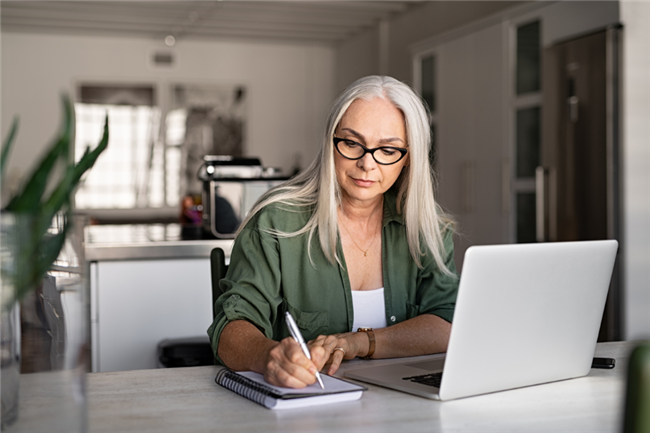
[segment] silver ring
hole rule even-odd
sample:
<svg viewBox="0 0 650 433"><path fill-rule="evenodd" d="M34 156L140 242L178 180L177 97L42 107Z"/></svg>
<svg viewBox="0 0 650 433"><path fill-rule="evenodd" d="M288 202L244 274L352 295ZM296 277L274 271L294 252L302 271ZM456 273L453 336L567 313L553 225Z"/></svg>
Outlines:
<svg viewBox="0 0 650 433"><path fill-rule="evenodd" d="M339 350L342 351L344 357L346 353L346 351L341 347L337 347L333 350L332 354L333 353Z"/></svg>

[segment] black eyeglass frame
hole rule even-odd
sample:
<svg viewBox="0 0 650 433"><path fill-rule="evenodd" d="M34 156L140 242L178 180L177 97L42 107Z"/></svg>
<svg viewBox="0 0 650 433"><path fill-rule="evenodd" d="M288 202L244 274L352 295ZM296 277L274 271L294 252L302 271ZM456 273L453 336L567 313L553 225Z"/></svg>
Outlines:
<svg viewBox="0 0 650 433"><path fill-rule="evenodd" d="M383 146L372 149L369 149L363 145L357 142L352 140L335 137L333 137L334 146L341 156L347 159L352 160L357 160L362 159L369 152L377 164L384 165L392 165L402 160L407 153L408 153L408 149L404 148L389 146ZM356 158L352 158L345 155L341 151L338 146L342 142L349 142L353 143L363 149L364 153L360 156ZM395 161L390 163L380 162L376 159L374 153L381 149L389 149L397 151L401 154L399 158Z"/></svg>

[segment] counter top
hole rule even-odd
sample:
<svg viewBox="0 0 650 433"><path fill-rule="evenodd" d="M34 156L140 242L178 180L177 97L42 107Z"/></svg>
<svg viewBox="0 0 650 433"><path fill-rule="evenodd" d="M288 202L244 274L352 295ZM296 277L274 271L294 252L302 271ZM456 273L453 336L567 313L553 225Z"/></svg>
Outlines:
<svg viewBox="0 0 650 433"><path fill-rule="evenodd" d="M86 241L86 261L95 261L139 260L181 258L209 258L211 249L218 247L224 250L228 259L232 249L233 239L181 240L181 228L179 224L136 224L134 225L104 225L88 226L85 233Z"/></svg>
<svg viewBox="0 0 650 433"><path fill-rule="evenodd" d="M616 368L609 370L592 369L586 377L527 387L445 402L431 400L367 384L368 389L359 401L319 406L297 410L275 411L268 410L215 384L214 379L219 367L213 366L87 374L89 427L91 432L189 432L227 431L232 432L313 432L328 433L351 432L496 432L593 432L612 433L620 431L625 389L626 368L630 351L636 346L635 342L598 343L595 356L617 358ZM56 430L43 403L43 382L35 375L21 375L20 417L12 432ZM345 370L370 365L379 365L403 361L399 359L369 361L356 359L344 362L336 375L341 376Z"/></svg>
<svg viewBox="0 0 650 433"><path fill-rule="evenodd" d="M91 432L198 432L217 431L240 432L314 432L327 433L350 432L519 432L620 432L627 360L635 342L597 344L596 356L617 358L616 368L609 370L592 369L587 377L579 378L445 402L431 400L368 384L368 389L359 401L319 406L297 410L275 411L268 410L215 384L216 366L112 373L96 373L88 375L89 424ZM344 362L337 376L349 369L403 361L399 359L370 361L357 359Z"/></svg>

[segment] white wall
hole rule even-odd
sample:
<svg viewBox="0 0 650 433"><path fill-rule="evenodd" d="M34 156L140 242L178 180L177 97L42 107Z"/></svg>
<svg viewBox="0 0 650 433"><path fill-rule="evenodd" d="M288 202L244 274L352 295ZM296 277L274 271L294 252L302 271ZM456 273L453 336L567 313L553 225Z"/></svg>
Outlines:
<svg viewBox="0 0 650 433"><path fill-rule="evenodd" d="M372 28L339 45L337 52L337 57L336 80L337 90L341 91L357 79L362 77L379 73L379 33L378 28Z"/></svg>
<svg viewBox="0 0 650 433"><path fill-rule="evenodd" d="M490 16L525 2L513 1L433 1L425 2L423 6L398 17L390 23L390 33L389 74L400 80L411 82L413 77L412 66L412 54L410 49L412 45L421 41L447 32L466 24L485 17Z"/></svg>
<svg viewBox="0 0 650 433"><path fill-rule="evenodd" d="M388 74L405 82L412 82L412 66L410 45L434 37L470 22L524 2L512 1L429 1L417 6L411 10L389 21L388 62ZM364 76L380 73L379 44L378 27L373 27L340 44L337 59L337 88L342 90L355 80Z"/></svg>
<svg viewBox="0 0 650 433"><path fill-rule="evenodd" d="M560 41L574 38L581 34L590 32L604 28L608 25L615 23L619 20L619 5L618 1L560 1L544 8L542 12L543 16L542 21L542 43L544 47L552 45Z"/></svg>
<svg viewBox="0 0 650 433"><path fill-rule="evenodd" d="M625 262L624 271L624 303L626 312L624 326L625 339L630 340L650 338L650 3L625 1L620 4L621 17L624 26L623 81L623 158L623 207L624 241L621 246Z"/></svg>
<svg viewBox="0 0 650 433"><path fill-rule="evenodd" d="M72 94L78 80L93 80L151 82L160 84L178 82L244 84L247 90L248 121L246 130L248 155L261 157L263 164L290 170L298 152L305 167L313 158L319 145L319 136L328 107L334 97L334 47L294 44L235 42L181 41L172 49L179 59L176 67L168 70L152 69L147 60L154 49L166 49L162 41L140 38L73 36L3 32L1 40L2 132L7 133L13 115L19 115L21 125L17 141L10 160L10 174L23 173L34 164L57 130L60 119L59 93L64 91Z"/></svg>

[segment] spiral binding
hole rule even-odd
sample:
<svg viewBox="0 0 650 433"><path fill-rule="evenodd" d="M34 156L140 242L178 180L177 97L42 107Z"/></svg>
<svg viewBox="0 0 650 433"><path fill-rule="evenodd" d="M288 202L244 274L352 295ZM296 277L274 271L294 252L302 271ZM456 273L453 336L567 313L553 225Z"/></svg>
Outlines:
<svg viewBox="0 0 650 433"><path fill-rule="evenodd" d="M231 370L224 368L217 375L215 379L216 383L242 396L263 406L265 406L264 402L267 396L268 397L278 398L273 389L264 385L237 374Z"/></svg>

